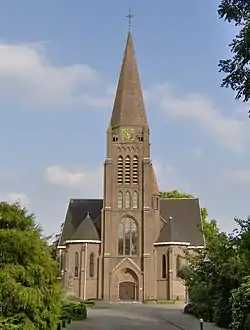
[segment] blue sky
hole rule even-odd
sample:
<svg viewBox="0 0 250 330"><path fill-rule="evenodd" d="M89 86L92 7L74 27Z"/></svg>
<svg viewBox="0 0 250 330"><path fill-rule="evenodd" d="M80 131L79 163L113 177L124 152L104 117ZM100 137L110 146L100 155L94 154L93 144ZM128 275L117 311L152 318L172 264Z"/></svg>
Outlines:
<svg viewBox="0 0 250 330"><path fill-rule="evenodd" d="M54 1L9 0L1 3L0 20L0 136L2 157L0 164L0 198L10 201L19 198L37 217L37 221L42 224L46 233L56 233L64 219L69 198L102 196L102 166L105 156L105 134L112 108L113 100L128 28L127 15L129 2L111 0L101 1L94 0ZM157 0L157 7L151 2L137 0L131 8L134 15L132 30L151 130L152 156L161 190L179 189L199 196L202 205L208 208L210 218L217 218L221 229L228 231L234 226L233 216L245 217L249 215L250 167L249 143L250 137L246 106L235 100L232 91L220 88L221 75L217 69L218 60L229 55L228 45L235 32L228 24L218 20L216 6L212 1L191 0L187 1L171 1Z"/></svg>

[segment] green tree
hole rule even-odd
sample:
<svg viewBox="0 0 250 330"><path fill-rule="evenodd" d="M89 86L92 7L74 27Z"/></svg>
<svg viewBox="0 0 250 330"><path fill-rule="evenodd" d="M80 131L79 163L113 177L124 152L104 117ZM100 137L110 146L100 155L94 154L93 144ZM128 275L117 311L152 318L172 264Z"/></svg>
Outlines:
<svg viewBox="0 0 250 330"><path fill-rule="evenodd" d="M31 330L36 329L47 330L54 329L60 315L62 293L60 285L57 279L58 273L58 268L56 262L51 258L46 240L41 235L41 229L35 223L34 215L28 213L26 209L17 204L8 204L2 201L0 204L0 325L5 329L14 329Z"/></svg>
<svg viewBox="0 0 250 330"><path fill-rule="evenodd" d="M230 88L236 92L236 99L241 99L245 102L250 99L250 70L249 66L250 62L250 4L249 0L221 0L218 10L219 17L230 23L234 24L238 29L239 31L235 37L229 45L231 49L232 57L228 59L219 60L219 71L226 74L222 81L222 87Z"/></svg>
<svg viewBox="0 0 250 330"><path fill-rule="evenodd" d="M250 256L249 252L250 244L250 221L235 219L238 229L229 234L219 231L216 221L212 221L203 225L203 231L205 239L205 249L196 252L195 254L187 253L189 264L188 268L182 270L181 277L184 278L189 290L192 307L195 315L214 322L218 325L225 328L234 325L233 330L244 330L249 328L237 327L235 325L244 324L249 324L248 314L250 314L250 306L249 295L250 289L246 290L250 282L245 280L250 273ZM205 256L209 256L209 262L205 262Z"/></svg>
<svg viewBox="0 0 250 330"><path fill-rule="evenodd" d="M46 238L49 243L48 242L49 249L51 256L54 260L58 261L58 248L57 248L59 243L61 234L63 228L63 224L62 222L60 229L60 233L53 236L52 235Z"/></svg>

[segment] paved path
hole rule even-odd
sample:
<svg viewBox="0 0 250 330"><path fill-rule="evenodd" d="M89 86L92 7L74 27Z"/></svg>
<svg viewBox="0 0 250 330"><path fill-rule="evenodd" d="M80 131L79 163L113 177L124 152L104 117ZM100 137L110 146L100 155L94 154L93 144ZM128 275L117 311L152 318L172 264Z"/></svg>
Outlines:
<svg viewBox="0 0 250 330"><path fill-rule="evenodd" d="M155 330L199 330L199 321L193 317L183 314L183 307L179 306L174 307L167 306L135 304L116 304L109 303L105 304L101 304L88 310L88 319L83 322L74 323L69 330L126 330L132 329ZM210 324L204 324L204 330L217 330L219 329Z"/></svg>

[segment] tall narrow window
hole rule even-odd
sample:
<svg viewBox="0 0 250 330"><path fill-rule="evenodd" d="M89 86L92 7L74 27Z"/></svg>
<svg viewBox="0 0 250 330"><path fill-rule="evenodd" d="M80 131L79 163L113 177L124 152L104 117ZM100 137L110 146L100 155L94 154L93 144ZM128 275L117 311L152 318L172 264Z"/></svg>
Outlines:
<svg viewBox="0 0 250 330"><path fill-rule="evenodd" d="M75 263L74 272L74 276L77 277L79 276L79 253L77 252L75 252Z"/></svg>
<svg viewBox="0 0 250 330"><path fill-rule="evenodd" d="M121 191L119 191L117 197L117 205L118 209L122 209L123 207L123 195Z"/></svg>
<svg viewBox="0 0 250 330"><path fill-rule="evenodd" d="M130 218L125 218L124 220L123 218L119 224L118 231L118 254L121 255L137 255L138 251L138 239L137 226L134 220Z"/></svg>
<svg viewBox="0 0 250 330"><path fill-rule="evenodd" d="M117 171L118 181L118 185L122 185L123 183L123 158L124 157L120 156L118 158L118 163L117 167L118 165Z"/></svg>
<svg viewBox="0 0 250 330"><path fill-rule="evenodd" d="M167 267L166 262L166 256L164 253L162 256L162 278L166 279L167 276L166 271L166 265Z"/></svg>
<svg viewBox="0 0 250 330"><path fill-rule="evenodd" d="M136 209L138 208L138 192L135 191L133 194L133 208Z"/></svg>
<svg viewBox="0 0 250 330"><path fill-rule="evenodd" d="M138 184L138 158L139 157L135 156L133 158L133 184Z"/></svg>
<svg viewBox="0 0 250 330"><path fill-rule="evenodd" d="M90 253L89 262L89 277L92 277L90 278L94 277L94 253L92 253L94 252Z"/></svg>
<svg viewBox="0 0 250 330"><path fill-rule="evenodd" d="M176 276L178 277L179 276L179 272L180 272L182 267L181 263L181 259L180 255L177 255L176 258Z"/></svg>
<svg viewBox="0 0 250 330"><path fill-rule="evenodd" d="M130 209L131 205L131 196L129 192L127 191L125 195L125 207L126 209Z"/></svg>
<svg viewBox="0 0 250 330"><path fill-rule="evenodd" d="M129 156L127 156L125 160L125 182L126 184L130 184L131 176L131 160Z"/></svg>
<svg viewBox="0 0 250 330"><path fill-rule="evenodd" d="M124 236L123 223L121 222L119 223L118 234L118 255L122 255L124 254L123 252L123 248Z"/></svg>

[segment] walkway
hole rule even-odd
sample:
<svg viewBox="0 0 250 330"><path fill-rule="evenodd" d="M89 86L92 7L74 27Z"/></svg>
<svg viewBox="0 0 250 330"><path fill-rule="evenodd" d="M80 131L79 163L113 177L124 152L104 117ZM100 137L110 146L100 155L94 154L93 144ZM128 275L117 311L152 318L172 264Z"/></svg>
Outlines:
<svg viewBox="0 0 250 330"><path fill-rule="evenodd" d="M157 330L199 330L199 321L191 316L185 315L182 313L183 309L182 307L175 307L154 305L132 304L106 303L108 304L101 304L88 310L88 317L87 321L74 323L70 328L70 330L126 330L130 329ZM204 330L217 330L220 329L210 324L204 324Z"/></svg>

